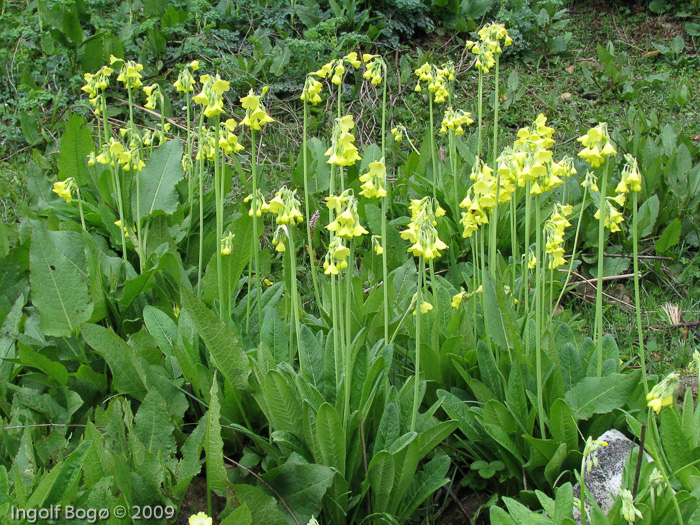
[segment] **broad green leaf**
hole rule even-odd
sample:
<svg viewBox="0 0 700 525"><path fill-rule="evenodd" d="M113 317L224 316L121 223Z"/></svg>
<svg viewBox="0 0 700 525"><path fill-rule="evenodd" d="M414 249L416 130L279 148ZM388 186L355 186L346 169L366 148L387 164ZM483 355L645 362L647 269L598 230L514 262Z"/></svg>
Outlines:
<svg viewBox="0 0 700 525"><path fill-rule="evenodd" d="M566 443L561 442L558 447L547 464L546 464L544 472L545 478L553 487L557 479L562 473L562 466L568 452Z"/></svg>
<svg viewBox="0 0 700 525"><path fill-rule="evenodd" d="M288 525L287 514L281 510L274 497L267 494L259 488L251 485L241 484L239 485L232 485L228 491L230 500L241 505L244 504L248 507L252 517L251 524L276 525Z"/></svg>
<svg viewBox="0 0 700 525"><path fill-rule="evenodd" d="M82 335L88 345L94 349L107 363L112 371L113 379L113 389L122 394L132 395L138 399L142 399L147 390L144 382L144 378L135 365L138 358L132 347L110 329L94 324L84 324L82 331Z"/></svg>
<svg viewBox="0 0 700 525"><path fill-rule="evenodd" d="M490 523L493 525L520 525L520 522L516 522L508 513L508 512L501 508L493 505L490 509L489 514Z"/></svg>
<svg viewBox="0 0 700 525"><path fill-rule="evenodd" d="M290 432L298 437L303 437L304 433L302 429L302 410L300 401L295 390L291 388L285 376L276 370L270 370L265 376L262 387L262 391L265 404L267 408L266 413L271 425L274 430L282 430Z"/></svg>
<svg viewBox="0 0 700 525"><path fill-rule="evenodd" d="M181 296L184 310L186 309L195 325L198 333L213 356L218 368L224 377L232 386L244 390L248 388L248 379L251 369L248 357L235 334L201 301L183 287Z"/></svg>
<svg viewBox="0 0 700 525"><path fill-rule="evenodd" d="M584 373L583 364L578 350L573 343L567 342L559 347L559 357L565 392L568 391L574 386L584 377Z"/></svg>
<svg viewBox="0 0 700 525"><path fill-rule="evenodd" d="M481 376L481 380L488 389L499 399L503 399L501 376L498 371L495 359L492 353L487 346L481 340L478 349L478 357L479 369ZM473 393L477 396L477 391Z"/></svg>
<svg viewBox="0 0 700 525"><path fill-rule="evenodd" d="M659 199L657 195L653 195L645 201L640 207L638 211L638 234L641 239L650 235L651 235L654 230L659 211ZM631 227L630 229L630 236L631 234Z"/></svg>
<svg viewBox="0 0 700 525"><path fill-rule="evenodd" d="M484 406L483 417L483 424L490 424L498 426L502 429L509 435L517 433L518 427L515 419L511 413L500 401L495 400L491 400Z"/></svg>
<svg viewBox="0 0 700 525"><path fill-rule="evenodd" d="M266 308L260 333L260 339L269 349L277 362L290 362L289 347L289 339L286 330L287 326L275 308ZM303 327L309 329L304 324Z"/></svg>
<svg viewBox="0 0 700 525"><path fill-rule="evenodd" d="M218 396L218 386L217 375L215 371L210 394L210 398L209 409L207 413L207 427L205 442L206 468L207 488L210 490L225 490L228 484L228 479L224 463L223 452L223 443L220 420L220 404Z"/></svg>
<svg viewBox="0 0 700 525"><path fill-rule="evenodd" d="M555 503L555 511L553 515L555 523L559 523L572 515L573 503L574 503L573 496L573 486L568 482L556 490Z"/></svg>
<svg viewBox="0 0 700 525"><path fill-rule="evenodd" d="M252 518L252 514L246 502L243 502L232 512L225 519L220 522L220 525L253 525Z"/></svg>
<svg viewBox="0 0 700 525"><path fill-rule="evenodd" d="M386 512L389 508L392 501L392 491L394 484L395 471L394 458L389 452L383 450L375 454L370 461L367 474L372 492L372 507L375 512Z"/></svg>
<svg viewBox="0 0 700 525"><path fill-rule="evenodd" d="M436 492L436 491L449 482L449 478L445 477L449 469L450 463L450 457L443 455L438 455L428 462L424 467L414 478L402 504L402 516L403 520L408 520L422 503Z"/></svg>
<svg viewBox="0 0 700 525"><path fill-rule="evenodd" d="M682 428L681 419L678 410L675 408L663 409L659 414L659 429L661 442L667 459L672 471L676 471L686 466L694 460L693 456L688 439Z"/></svg>
<svg viewBox="0 0 700 525"><path fill-rule="evenodd" d="M251 259L253 248L253 219L245 213L235 220L229 229L234 235L233 244L234 248L229 256L222 257L222 278L225 295L233 294L237 286L242 273ZM203 295L204 300L218 299L218 281L216 257L214 255L207 265L203 281L204 290ZM263 224L259 222L259 231Z"/></svg>
<svg viewBox="0 0 700 525"><path fill-rule="evenodd" d="M499 305L494 283L489 274L485 274L484 283L485 315L488 319L488 334L496 345L502 349L508 348L508 343L506 337L507 330ZM485 381L487 385L495 392L499 392L500 388L494 389L495 385L491 385Z"/></svg>
<svg viewBox="0 0 700 525"><path fill-rule="evenodd" d="M139 185L139 208L141 218L163 213L169 215L175 212L179 203L178 193L176 187L184 175L181 161L183 149L181 141L177 138L169 141L157 148L147 162L142 171L137 174ZM131 201L135 216L137 203L136 186L135 181L132 185Z"/></svg>
<svg viewBox="0 0 700 525"><path fill-rule="evenodd" d="M383 413L374 439L373 452L375 455L382 450L388 450L389 446L400 436L400 418L398 409L395 403L391 402L386 405Z"/></svg>
<svg viewBox="0 0 700 525"><path fill-rule="evenodd" d="M530 429L526 429L525 422L527 421L528 409L527 398L525 394L525 385L521 368L520 363L516 361L512 364L509 376L506 391L506 405L520 427L528 433Z"/></svg>
<svg viewBox="0 0 700 525"><path fill-rule="evenodd" d="M41 327L47 335L60 337L70 335L78 329L80 325L90 319L94 306L91 300L85 280L81 273L61 251L56 247L43 224L35 222L32 229L32 240L30 254L30 278L32 290L32 302L41 313Z"/></svg>
<svg viewBox="0 0 700 525"><path fill-rule="evenodd" d="M58 160L59 179L64 180L69 177L73 177L78 185L82 187L87 183L88 175L87 156L93 149L93 141L91 132L85 125L84 119L74 112L66 125L65 131L61 138L60 149Z"/></svg>
<svg viewBox="0 0 700 525"><path fill-rule="evenodd" d="M163 459L176 453L176 444L174 434L175 428L168 414L165 400L154 390L150 390L144 400L135 416L135 423L133 431L150 454L162 453Z"/></svg>
<svg viewBox="0 0 700 525"><path fill-rule="evenodd" d="M91 441L84 441L65 459L46 499L41 503L46 506L54 505L64 500L68 495L72 493L75 486L79 481L82 467L91 445Z"/></svg>
<svg viewBox="0 0 700 525"><path fill-rule="evenodd" d="M566 402L561 398L554 401L550 409L549 418L549 427L552 437L556 440L567 445L568 450L578 450L578 429L573 411Z"/></svg>
<svg viewBox="0 0 700 525"><path fill-rule="evenodd" d="M324 403L320 408L316 416L316 426L318 446L321 457L322 464L335 469L339 472L341 476L345 477L346 455L346 441L344 428L336 410L331 404Z"/></svg>
<svg viewBox="0 0 700 525"><path fill-rule="evenodd" d="M606 413L621 407L627 402L639 383L640 373L637 371L627 374L614 373L603 377L586 377L566 393L565 399L578 420L587 419L597 413Z"/></svg>
<svg viewBox="0 0 700 525"><path fill-rule="evenodd" d="M315 464L304 464L288 462L265 473L262 477L266 482L270 484L292 510L300 523L304 524L308 522L312 515L316 517L320 514L322 499L331 485L336 473L331 467Z"/></svg>
<svg viewBox="0 0 700 525"><path fill-rule="evenodd" d="M515 519L515 523L533 525L550 524L551 520L543 516L532 511L522 504L515 500L504 496L503 500L511 515Z"/></svg>
<svg viewBox="0 0 700 525"><path fill-rule="evenodd" d="M143 316L144 322L148 330L165 356L173 356L176 360L187 382L191 383L195 380L196 374L196 370L194 364L187 353L182 347L178 339L178 327L168 314L157 308L147 304L143 311Z"/></svg>
<svg viewBox="0 0 700 525"><path fill-rule="evenodd" d="M63 364L57 361L51 359L33 350L32 348L20 343L18 346L18 359L23 365L32 367L42 371L62 385L66 385L68 380L68 374L67 370Z"/></svg>
<svg viewBox="0 0 700 525"><path fill-rule="evenodd" d="M304 373L306 380L310 382L319 389L323 388L323 352L321 344L310 328L304 324L301 324L299 336L299 359L304 361Z"/></svg>
<svg viewBox="0 0 700 525"><path fill-rule="evenodd" d="M677 245L680 240L681 228L681 221L677 218L668 224L668 225L664 230L661 236L655 244L655 249L657 253L664 253L673 247Z"/></svg>

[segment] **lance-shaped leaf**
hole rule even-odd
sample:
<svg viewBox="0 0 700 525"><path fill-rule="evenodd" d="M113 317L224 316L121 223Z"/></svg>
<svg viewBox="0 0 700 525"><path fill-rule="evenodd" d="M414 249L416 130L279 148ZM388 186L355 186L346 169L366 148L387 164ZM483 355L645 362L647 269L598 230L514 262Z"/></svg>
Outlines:
<svg viewBox="0 0 700 525"><path fill-rule="evenodd" d="M176 211L179 201L176 187L184 175L181 161L183 149L181 142L177 139L173 139L158 148L148 160L143 170L136 175L139 181L139 201L140 214L141 218L162 214L170 215ZM135 213L137 199L135 182L132 186L132 194L131 198L132 206Z"/></svg>
<svg viewBox="0 0 700 525"><path fill-rule="evenodd" d="M32 292L32 302L41 313L41 327L47 336L68 336L82 324L90 319L94 307L85 281L80 272L72 263L55 245L43 224L36 222L33 228L30 255L30 277Z"/></svg>

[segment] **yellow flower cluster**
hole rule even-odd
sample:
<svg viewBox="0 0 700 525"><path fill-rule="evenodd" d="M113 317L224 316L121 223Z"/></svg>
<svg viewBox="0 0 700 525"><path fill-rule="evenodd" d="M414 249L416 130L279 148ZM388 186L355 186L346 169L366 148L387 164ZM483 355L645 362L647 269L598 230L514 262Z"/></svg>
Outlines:
<svg viewBox="0 0 700 525"><path fill-rule="evenodd" d="M360 194L368 198L382 198L387 196L386 185L386 169L384 156L380 160L371 162L369 165L369 172L361 175L359 179L362 184L361 186L362 190Z"/></svg>
<svg viewBox="0 0 700 525"><path fill-rule="evenodd" d="M384 61L379 55L363 54L362 61L365 63L366 69L363 74L363 78L369 80L372 85L381 85L386 68L386 65Z"/></svg>
<svg viewBox="0 0 700 525"><path fill-rule="evenodd" d="M624 221L624 217L620 211L613 205L613 201L623 207L625 200L625 194L620 194L615 197L606 197L605 203L606 209L604 227L608 228L612 232L622 231L619 225ZM598 220L600 219L600 207L593 216Z"/></svg>
<svg viewBox="0 0 700 525"><path fill-rule="evenodd" d="M436 218L445 215L445 211L431 197L425 197L419 200L417 199L412 199L409 208L411 211L411 220L407 229L401 232L401 236L404 240L408 240L411 244L407 251L411 253L416 257L423 257L428 260L434 259L441 256L440 250L445 250L449 248L438 236Z"/></svg>
<svg viewBox="0 0 700 525"><path fill-rule="evenodd" d="M62 181L58 181L54 183L52 191L62 198L69 204L72 200L72 191L77 187L74 177L69 177Z"/></svg>
<svg viewBox="0 0 700 525"><path fill-rule="evenodd" d="M180 72L176 81L173 85L178 92L189 93L193 91L195 82L192 72L199 70L199 62L195 60L185 65L181 72Z"/></svg>
<svg viewBox="0 0 700 525"><path fill-rule="evenodd" d="M324 154L330 157L326 163L339 166L351 166L361 159L357 148L354 144L355 137L350 132L355 126L352 114L336 119L336 124L334 127L331 146Z"/></svg>
<svg viewBox="0 0 700 525"><path fill-rule="evenodd" d="M84 79L86 83L81 89L89 94L89 100L90 104L96 107L95 113L99 115L101 110L98 106L100 96L109 85L109 78L114 70L107 66L103 66L96 74L86 73L84 75Z"/></svg>
<svg viewBox="0 0 700 525"><path fill-rule="evenodd" d="M346 269L348 265L347 259L350 254L350 249L343 245L341 237L336 236L330 243L327 254L325 256L323 266L325 275L338 275L340 271Z"/></svg>
<svg viewBox="0 0 700 525"><path fill-rule="evenodd" d="M662 381L655 385L646 397L648 407L652 408L657 414L660 413L661 409L672 405L674 395L678 388L680 380L680 375L674 372L665 377Z"/></svg>
<svg viewBox="0 0 700 525"><path fill-rule="evenodd" d="M280 225L293 224L300 224L303 220L303 216L300 210L300 203L297 197L296 190L289 190L286 186L282 186L275 195L269 202L269 211L277 216L276 223Z"/></svg>
<svg viewBox="0 0 700 525"><path fill-rule="evenodd" d="M248 127L252 130L260 130L263 125L276 121L267 113L265 106L262 104L261 100L268 91L268 87L266 85L259 96L254 94L252 88L247 95L239 100L246 111L246 115L240 124Z"/></svg>
<svg viewBox="0 0 700 525"><path fill-rule="evenodd" d="M421 82L427 82L429 91L434 94L434 101L437 103L442 103L450 97L450 83L454 81L455 75L455 70L452 63L447 63L440 67L426 63L419 68L413 73L418 77L418 81L414 89L415 93L422 91L422 87Z"/></svg>
<svg viewBox="0 0 700 525"><path fill-rule="evenodd" d="M628 525L632 525L636 520L636 518L643 518L643 513L634 506L634 497L631 491L627 489L620 489L619 494L621 498L621 503L622 503L620 511L622 518L627 521Z"/></svg>
<svg viewBox="0 0 700 525"><path fill-rule="evenodd" d="M467 47L476 57L475 66L484 73L488 73L495 64L495 55L502 53L502 48L500 44L500 40L504 40L504 45L508 46L512 44L512 40L503 24L493 23L482 28L478 33L480 41L476 42L470 40L465 43Z"/></svg>
<svg viewBox="0 0 700 525"><path fill-rule="evenodd" d="M356 52L352 52L340 59L335 59L328 63L322 66L323 67L312 74L324 79L330 76L332 84L340 85L346 70L345 65L346 63L357 69L361 66L361 63Z"/></svg>
<svg viewBox="0 0 700 525"><path fill-rule="evenodd" d="M572 224L565 218L572 213L572 207L569 205L563 206L557 203L550 219L545 222L545 251L549 256L549 260L548 269L553 269L565 264L563 244L565 229Z"/></svg>
<svg viewBox="0 0 700 525"><path fill-rule="evenodd" d="M120 67L120 72L116 80L122 82L127 89L139 88L142 84L141 80L142 76L140 72L143 70L143 65L134 61L125 61L111 55L110 58L110 65L117 67Z"/></svg>
<svg viewBox="0 0 700 525"><path fill-rule="evenodd" d="M282 253L286 251L285 239L287 234L287 230L285 225L281 225L276 228L271 242L274 247L276 251Z"/></svg>
<svg viewBox="0 0 700 525"><path fill-rule="evenodd" d="M218 144L221 151L226 154L236 153L241 151L245 148L238 142L238 136L232 132L237 126L235 120L231 119L227 119L224 123L219 123ZM200 131L201 143L195 159L199 160L202 158L211 161L215 159L216 145L217 140L215 127L202 126Z"/></svg>
<svg viewBox="0 0 700 525"><path fill-rule="evenodd" d="M203 75L199 78L202 85L202 90L191 99L196 103L206 107L204 109L204 114L208 119L224 112L223 105L223 94L230 89L230 83L224 80L217 74L217 76Z"/></svg>
<svg viewBox="0 0 700 525"><path fill-rule="evenodd" d="M127 227L128 226L123 226L124 236L126 238L130 237L129 236L129 231ZM114 221L114 226L115 224L118 228L122 228L122 225L121 220L116 220L118 221Z"/></svg>
<svg viewBox="0 0 700 525"><path fill-rule="evenodd" d="M327 207L338 212L337 218L325 227L329 230L336 233L336 235L345 239L353 239L369 232L361 225L357 208L358 202L351 190L345 190L340 196L329 196L326 200Z"/></svg>
<svg viewBox="0 0 700 525"><path fill-rule="evenodd" d="M94 165L96 162L105 165L115 166L117 164L121 165L124 171L141 171L145 165L141 157L140 147L135 139L130 142L130 149L125 148L124 144L116 139L111 138L110 143L103 146L101 152L95 156L94 152L88 155L88 165ZM122 130L122 135L126 134L127 130Z"/></svg>
<svg viewBox="0 0 700 525"><path fill-rule="evenodd" d="M466 209L462 214L460 222L463 227L463 237L468 238L484 224L488 224L488 211L492 209L496 204L496 185L497 179L493 174L493 170L486 164L481 159L477 158L473 166L470 178L476 182L469 189L467 195L459 204L460 207Z"/></svg>
<svg viewBox="0 0 700 525"><path fill-rule="evenodd" d="M606 157L617 153L610 140L607 127L607 123L603 122L594 128L590 129L587 133L576 139L583 144L584 149L580 151L578 155L588 161L594 169L602 165Z"/></svg>
<svg viewBox="0 0 700 525"><path fill-rule="evenodd" d="M621 175L621 179L616 188L616 192L621 193L628 193L629 191L636 192L641 192L641 177L637 161L631 154L628 153L624 155L627 164L623 168Z"/></svg>
<svg viewBox="0 0 700 525"><path fill-rule="evenodd" d="M323 87L322 83L315 79L312 75L307 75L305 83L300 99L315 105L323 101L320 95L322 91Z"/></svg>
<svg viewBox="0 0 700 525"><path fill-rule="evenodd" d="M143 89L147 97L147 101L144 107L148 109L155 110L156 108L156 103L160 102L162 109L163 103L163 97L160 86L156 83L155 83L148 86L144 86Z"/></svg>
<svg viewBox="0 0 700 525"><path fill-rule="evenodd" d="M156 124L155 129L151 130L144 130L142 136L142 143L147 146L154 144L157 140L158 145L162 145L165 141L166 137L166 133L170 131L171 125L170 123L166 123L162 128L160 124ZM183 157L183 170L185 163L184 161L185 157Z"/></svg>
<svg viewBox="0 0 700 525"><path fill-rule="evenodd" d="M255 204L255 214L257 217L261 217L263 213L270 212L270 205L266 202L262 193L260 189L256 189L257 193ZM244 198L244 202L249 202L253 200L253 195L251 194ZM248 213L251 218L254 213L254 207L252 203Z"/></svg>
<svg viewBox="0 0 700 525"><path fill-rule="evenodd" d="M220 248L221 255L226 256L230 255L232 250L232 243L234 236L236 235L230 232L221 239Z"/></svg>
<svg viewBox="0 0 700 525"><path fill-rule="evenodd" d="M448 130L454 132L455 135L460 135L464 133L463 125L471 125L474 121L471 117L471 113L461 110L455 110L451 107L448 107L445 111L439 132L443 134L447 134Z"/></svg>

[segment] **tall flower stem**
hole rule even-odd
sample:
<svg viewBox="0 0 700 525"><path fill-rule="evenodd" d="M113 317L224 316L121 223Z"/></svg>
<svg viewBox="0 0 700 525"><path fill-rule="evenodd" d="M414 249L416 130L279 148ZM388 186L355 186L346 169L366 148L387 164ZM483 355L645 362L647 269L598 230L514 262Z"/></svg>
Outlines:
<svg viewBox="0 0 700 525"><path fill-rule="evenodd" d="M482 149L482 133L483 111L483 72L479 69L478 80L478 96L477 105L478 119L477 142L477 157L481 159Z"/></svg>
<svg viewBox="0 0 700 525"><path fill-rule="evenodd" d="M311 231L310 212L310 204L308 188L308 163L307 142L308 120L308 103L304 99L303 108L303 125L302 148L302 158L304 182L304 203L307 235L308 251L315 299L319 312L325 312L320 297L318 279L318 272L315 260L313 245L313 240Z"/></svg>
<svg viewBox="0 0 700 525"><path fill-rule="evenodd" d="M437 202L436 192L438 175L437 172L437 159L436 157L437 153L435 149L434 128L433 94L429 93L428 95L429 103L429 112L430 132L429 132L433 178L432 183L432 188L433 200Z"/></svg>
<svg viewBox="0 0 700 525"><path fill-rule="evenodd" d="M576 256L576 252L582 221L583 212L586 206L586 201L588 193L588 188L585 186L581 203L581 207L578 219L578 222L574 239L574 244L569 265L564 283L562 287L558 298L554 307L551 311L552 316L557 310L564 294L570 281Z"/></svg>
<svg viewBox="0 0 700 525"><path fill-rule="evenodd" d="M381 232L382 260L383 294L384 324L384 343L388 345L389 335L389 328L390 318L388 292L388 287L389 283L388 278L387 249L387 202L389 198L389 185L387 181L385 185L387 190L387 196L383 197L381 201L381 211L382 215ZM383 88L382 100L381 135L381 144L382 158L386 159L386 148L385 144L386 134L386 115L387 93L387 74L386 65L383 63L382 71L384 76L382 84Z"/></svg>
<svg viewBox="0 0 700 525"><path fill-rule="evenodd" d="M216 208L216 261L219 305L219 317L224 320L226 311L224 300L223 277L223 270L222 257L220 243L223 236L223 192L221 170L219 163L220 155L220 145L219 147L220 136L219 115L216 115L214 123L215 132L214 165L215 204Z"/></svg>
<svg viewBox="0 0 700 525"><path fill-rule="evenodd" d="M260 262L259 258L260 244L258 231L257 208L257 159L255 130L251 129L251 160L252 182L252 192L253 240L252 238L255 278L256 302L256 306L258 317L258 327L262 326L262 312L260 278ZM248 287L246 325L249 331L251 292L251 270L249 264L248 281Z"/></svg>
<svg viewBox="0 0 700 525"><path fill-rule="evenodd" d="M346 426L350 418L350 400L353 366L353 343L351 330L352 294L352 270L354 266L354 239L350 243L350 254L348 264L346 271L346 293L345 306L346 310L345 315L345 346L344 353L345 363L344 367L345 371L344 396L344 418Z"/></svg>
<svg viewBox="0 0 700 525"><path fill-rule="evenodd" d="M535 255L536 259L535 276L536 281L535 288L535 325L535 353L536 367L537 389L537 399L539 415L540 439L546 439L545 428L545 413L543 405L543 389L544 391L542 364L542 343L541 339L542 325L543 295L542 270L543 254L542 245L541 200L539 194L535 201L536 215L536 250Z"/></svg>
<svg viewBox="0 0 700 525"><path fill-rule="evenodd" d="M496 174L496 195L495 197L496 203L493 209L492 218L489 227L489 269L495 285L496 271L497 233L499 214L500 177L496 161L498 144L498 127L499 105L499 55L495 54L495 73L494 80L495 84L494 93L494 113L493 136L492 153L491 162Z"/></svg>
<svg viewBox="0 0 700 525"><path fill-rule="evenodd" d="M604 233L607 210L607 183L609 167L610 162L606 160L603 172L600 188L600 197L598 239L598 254L597 277L596 286L597 290L596 297L596 308L595 329L594 334L597 341L597 360L596 373L598 377L602 377L602 371L603 355L602 351L603 341L602 316L603 276L603 267L605 247L604 246Z"/></svg>
<svg viewBox="0 0 700 525"><path fill-rule="evenodd" d="M423 283L423 279L425 271L423 257L420 255L418 263L418 280L416 306L415 310L416 316L416 351L414 385L414 390L413 407L410 430L414 432L416 428L416 423L419 406L420 375L421 355L420 349L421 345L421 306L423 301L422 297Z"/></svg>
<svg viewBox="0 0 700 525"><path fill-rule="evenodd" d="M86 233L86 228L82 203L82 200L79 185L76 184L75 188L76 188L77 199L78 203L79 213L83 232Z"/></svg>
<svg viewBox="0 0 700 525"><path fill-rule="evenodd" d="M300 338L299 296L297 285L296 258L296 250L293 237L293 232L290 226L285 226L285 230L289 246L288 250L290 263L291 305L294 322L294 326L295 330L300 373L303 377L304 371L304 363L301 351Z"/></svg>
<svg viewBox="0 0 700 525"><path fill-rule="evenodd" d="M198 129L198 147L199 151L198 170L199 202L199 239L198 262L197 296L201 295L202 281L203 255L204 233L204 215L203 211L204 207L204 187L203 183L204 175L204 169L203 130L204 114L202 113L200 117Z"/></svg>
<svg viewBox="0 0 700 525"><path fill-rule="evenodd" d="M136 229L137 245L140 271L143 271L144 250L141 225L140 191L140 178L138 172L134 176L136 184L136 215L135 219L136 225ZM129 86L127 89L128 94L129 116L130 129L131 133L136 133L133 121L133 112L132 91Z"/></svg>
<svg viewBox="0 0 700 525"><path fill-rule="evenodd" d="M637 192L632 192L633 210L632 232L633 242L633 264L634 278L635 300L635 306L637 329L639 345L640 362L642 371L642 381L644 386L645 394L649 394L648 390L644 341L642 327L640 296L639 274L638 251L638 201Z"/></svg>

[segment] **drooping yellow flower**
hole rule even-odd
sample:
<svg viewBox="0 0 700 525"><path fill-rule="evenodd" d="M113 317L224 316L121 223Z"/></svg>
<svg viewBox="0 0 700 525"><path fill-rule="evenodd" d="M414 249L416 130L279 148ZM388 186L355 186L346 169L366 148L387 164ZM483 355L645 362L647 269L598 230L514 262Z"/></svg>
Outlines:
<svg viewBox="0 0 700 525"><path fill-rule="evenodd" d="M300 210L300 203L296 194L296 190L291 190L283 185L278 191L274 197L269 203L269 211L277 216L276 223L280 225L291 224L289 225L300 224L303 220L303 216Z"/></svg>
<svg viewBox="0 0 700 525"><path fill-rule="evenodd" d="M116 80L122 82L127 89L132 89L140 87L142 84L141 80L142 76L141 72L143 69L143 65L134 61L127 61L111 56L110 59L111 65L115 65L116 67L120 67L120 72Z"/></svg>
<svg viewBox="0 0 700 525"><path fill-rule="evenodd" d="M444 103L450 96L452 82L454 81L455 75L454 65L450 61L441 67L425 63L413 73L418 77L418 81L414 91L418 92L422 91L421 82L427 82L429 92L433 94L434 102L439 103Z"/></svg>
<svg viewBox="0 0 700 525"><path fill-rule="evenodd" d="M658 414L665 407L672 406L674 397L680 382L680 375L674 372L668 375L660 382L655 385L646 397L648 402L647 406L651 408Z"/></svg>
<svg viewBox="0 0 700 525"><path fill-rule="evenodd" d="M475 67L485 74L489 72L491 68L495 66L495 56L503 52L499 41L503 40L506 47L512 44L512 40L503 24L492 23L479 30L479 42L475 42L470 40L465 43L467 47L475 56Z"/></svg>
<svg viewBox="0 0 700 525"><path fill-rule="evenodd" d="M335 232L337 236L347 239L353 239L369 232L361 225L357 208L358 204L357 199L349 188L336 198L331 198L330 201L333 205L338 205L338 216L330 223L325 227L330 231Z"/></svg>
<svg viewBox="0 0 700 525"><path fill-rule="evenodd" d="M352 115L347 115L336 120L333 132L331 146L324 154L329 157L326 163L339 166L351 166L361 159L357 148L354 144L355 137L350 132L354 127L354 123Z"/></svg>
<svg viewBox="0 0 700 525"><path fill-rule="evenodd" d="M622 170L620 182L616 188L616 192L623 193L628 193L629 191L636 192L641 192L641 177L637 161L631 154L627 153L624 156L626 163Z"/></svg>
<svg viewBox="0 0 700 525"><path fill-rule="evenodd" d="M441 209L429 196L422 199L416 199L412 200L409 208L411 210L412 216L407 229L401 232L401 236L404 240L408 240L411 244L407 251L411 253L416 257L422 257L428 260L434 259L442 256L441 251L449 248L438 236L436 218L440 212L436 211Z"/></svg>
<svg viewBox="0 0 700 525"><path fill-rule="evenodd" d="M267 112L261 101L262 99L268 91L268 87L266 85L259 96L254 94L252 88L249 92L248 95L240 99L242 105L246 112L244 119L239 123L253 130L260 130L265 124L274 122L275 121Z"/></svg>
<svg viewBox="0 0 700 525"><path fill-rule="evenodd" d="M193 91L196 82L192 73L193 71L197 71L199 68L199 62L195 60L185 65L179 74L174 86L178 92L189 93Z"/></svg>
<svg viewBox="0 0 700 525"><path fill-rule="evenodd" d="M54 183L52 191L62 198L69 204L72 200L72 192L77 186L74 177L69 177L62 181L58 181Z"/></svg>
<svg viewBox="0 0 700 525"><path fill-rule="evenodd" d="M258 217L261 217L263 213L266 213L270 211L270 204L267 203L259 187L257 190L257 194L255 203L252 203L248 212L248 214L251 218L254 214ZM253 195L251 194L244 198L244 202L249 202L253 200Z"/></svg>
<svg viewBox="0 0 700 525"><path fill-rule="evenodd" d="M585 148L577 154L588 161L594 169L601 166L607 157L617 153L610 140L607 127L607 123L604 122L591 129L585 134L577 139Z"/></svg>
<svg viewBox="0 0 700 525"><path fill-rule="evenodd" d="M195 103L204 106L204 114L208 119L224 112L223 103L223 94L230 89L230 83L224 80L217 74L217 76L203 75L199 78L202 85L202 90L196 95L192 99Z"/></svg>
<svg viewBox="0 0 700 525"><path fill-rule="evenodd" d="M232 250L232 246L233 246L232 242L236 234L230 232L221 239L221 245L220 247L221 255L226 256L230 255Z"/></svg>
<svg viewBox="0 0 700 525"><path fill-rule="evenodd" d="M315 79L310 75L308 75L300 98L303 101L305 101L315 105L322 101L320 94L322 91L323 87L322 83Z"/></svg>
<svg viewBox="0 0 700 525"><path fill-rule="evenodd" d="M471 113L461 110L455 110L451 107L448 107L445 111L439 132L443 134L447 134L448 130L454 132L455 135L460 135L464 133L463 125L471 125L474 121L471 117Z"/></svg>
<svg viewBox="0 0 700 525"><path fill-rule="evenodd" d="M362 190L360 194L368 198L382 198L387 196L386 185L386 169L384 156L380 160L371 162L369 165L369 172L361 175L359 179L362 184L361 186Z"/></svg>
<svg viewBox="0 0 700 525"><path fill-rule="evenodd" d="M147 109L156 110L156 103L160 102L162 109L163 101L163 96L159 84L155 83L150 85L143 87L143 91L146 93L147 99L145 106Z"/></svg>

